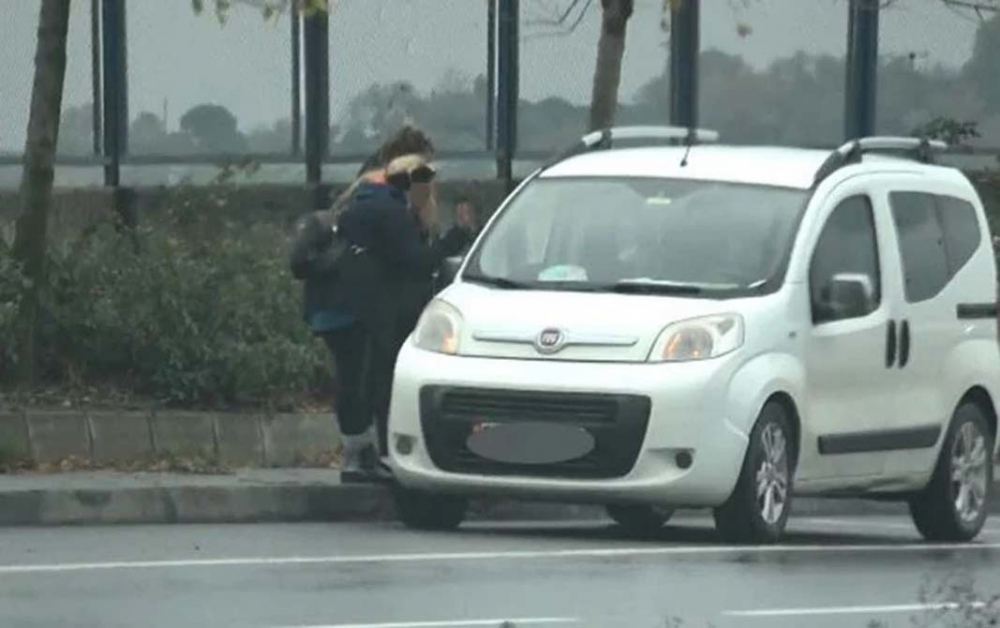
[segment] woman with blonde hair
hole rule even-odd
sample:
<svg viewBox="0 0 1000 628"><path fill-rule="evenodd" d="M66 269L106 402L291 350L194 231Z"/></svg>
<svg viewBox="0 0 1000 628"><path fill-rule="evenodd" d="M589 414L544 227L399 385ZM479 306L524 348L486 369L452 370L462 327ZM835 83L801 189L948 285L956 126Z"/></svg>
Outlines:
<svg viewBox="0 0 1000 628"><path fill-rule="evenodd" d="M401 322L406 320L412 304L406 304L406 296L414 284L427 283L446 257L457 254L470 242L474 226L471 211L459 213L455 226L433 242L426 237L425 227L435 220L434 182L436 171L424 155L412 154L394 158L384 170L385 183L364 182L359 185L347 209L338 220L339 233L349 244L364 250L373 270L364 286L358 285L354 292L358 299L356 310L365 313L363 329L368 338L369 354L366 391L376 420L379 454L387 455L387 426L389 401Z"/></svg>
<svg viewBox="0 0 1000 628"><path fill-rule="evenodd" d="M426 153L413 153L393 156L384 168L366 172L351 189L345 202L320 218L314 212L300 221L292 256L293 273L305 283L306 319L314 332L322 336L333 356L337 376L335 406L343 442L342 480L348 482L387 478L387 470L378 457L387 453L386 422L401 318L408 286L428 281L444 259L459 252L471 240L472 212L459 213L457 225L435 241L427 239L425 225L432 225L436 214L433 183L436 173ZM335 238L348 245L352 253L338 263L336 271L323 269L323 252ZM429 141L417 142L422 135L409 132L399 135L404 140L380 153L385 156L404 144L432 151Z"/></svg>
<svg viewBox="0 0 1000 628"><path fill-rule="evenodd" d="M298 222L291 257L292 273L303 282L304 316L311 330L327 344L334 362L335 375L333 404L344 446L343 480L348 481L369 480L378 475L378 458L373 447L376 440L373 423L376 402L385 396L378 387L385 387L383 363L392 349L380 349L377 342L386 334L374 335L371 330L392 326L395 307L389 293L368 279L382 274L377 264L372 263L367 254L351 260L352 272L344 272L329 254L340 216L349 210L359 191L366 197L365 206L373 203L372 191L393 189L387 182L386 166L397 158L409 155L408 159L397 163L395 171L403 164L413 164L414 156L426 163L434 153L433 144L426 135L410 124L393 134L363 166L356 181L339 197L330 209L309 213ZM418 183L414 188L422 208L429 204L423 200L421 187ZM347 227L344 232L353 233L359 230L355 227ZM372 373L382 373L381 378L371 377Z"/></svg>

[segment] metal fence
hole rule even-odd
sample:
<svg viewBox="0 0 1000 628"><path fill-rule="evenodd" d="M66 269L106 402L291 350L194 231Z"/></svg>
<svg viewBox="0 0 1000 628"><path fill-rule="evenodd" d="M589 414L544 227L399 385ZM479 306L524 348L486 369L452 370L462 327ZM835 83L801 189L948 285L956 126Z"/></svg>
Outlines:
<svg viewBox="0 0 1000 628"><path fill-rule="evenodd" d="M585 130L600 28L600 3L593 0L335 0L333 15L299 16L292 0L283 12L264 20L258 0L234 0L223 24L212 14L194 15L190 0L72 0L69 55L57 177L59 185L138 185L210 179L220 163L243 158L260 164L262 180L321 183L350 176L356 164L401 123L411 119L431 133L452 176L518 176L520 166L567 145ZM959 8L944 0L898 0L882 10L876 0L758 0L754 2L684 0L680 13L664 16L664 0L636 0L622 72L618 121L623 124L699 124L719 129L730 142L833 146L847 136L875 133L911 133L937 116L978 121L981 135L970 152L990 154L989 146L1000 146L1000 97L989 87L988 64L1000 65L1000 18ZM16 184L27 122L38 0L0 0L0 52L5 63L0 64L0 186Z"/></svg>

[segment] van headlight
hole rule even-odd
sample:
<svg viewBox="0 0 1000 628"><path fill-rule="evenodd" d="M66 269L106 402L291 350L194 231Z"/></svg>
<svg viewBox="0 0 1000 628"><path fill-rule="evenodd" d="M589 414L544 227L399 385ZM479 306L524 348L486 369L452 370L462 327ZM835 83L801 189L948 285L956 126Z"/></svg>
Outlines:
<svg viewBox="0 0 1000 628"><path fill-rule="evenodd" d="M426 308L420 318L413 335L413 342L416 347L428 351L456 356L459 350L459 342L463 321L461 314L456 308L441 300L434 300Z"/></svg>
<svg viewBox="0 0 1000 628"><path fill-rule="evenodd" d="M648 361L659 362L674 362L700 360L716 358L732 352L742 346L744 339L744 325L742 317L736 314L723 314L690 319L671 324L662 331L654 344Z"/></svg>

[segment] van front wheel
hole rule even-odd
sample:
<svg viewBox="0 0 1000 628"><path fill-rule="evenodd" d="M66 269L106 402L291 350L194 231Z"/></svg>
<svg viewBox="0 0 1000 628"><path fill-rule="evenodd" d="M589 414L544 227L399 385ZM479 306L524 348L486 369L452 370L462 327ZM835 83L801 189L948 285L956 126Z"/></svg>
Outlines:
<svg viewBox="0 0 1000 628"><path fill-rule="evenodd" d="M608 505L605 510L609 516L616 524L629 533L645 535L654 533L663 527L673 514L673 510L643 505Z"/></svg>
<svg viewBox="0 0 1000 628"><path fill-rule="evenodd" d="M787 411L779 403L768 403L763 409L751 433L741 472L730 498L713 512L717 530L726 541L740 543L775 543L782 537L790 511L795 462L795 447Z"/></svg>
<svg viewBox="0 0 1000 628"><path fill-rule="evenodd" d="M445 495L441 495L395 486L393 490L396 510L398 517L407 527L415 529L440 531L456 529L465 518L468 502L462 498Z"/></svg>

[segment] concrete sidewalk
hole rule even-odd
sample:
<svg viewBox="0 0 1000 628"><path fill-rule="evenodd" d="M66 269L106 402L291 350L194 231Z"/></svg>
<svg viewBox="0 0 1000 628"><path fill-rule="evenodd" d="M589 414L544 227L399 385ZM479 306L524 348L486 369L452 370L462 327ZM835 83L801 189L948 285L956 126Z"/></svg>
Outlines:
<svg viewBox="0 0 1000 628"><path fill-rule="evenodd" d="M394 517L391 495L385 487L372 485L341 485L337 470L297 469L251 469L228 475L200 475L165 473L86 472L51 474L0 475L0 525L138 524L147 523L234 523L292 521L339 521L384 520ZM588 519L604 516L599 507L490 500L474 502L469 519L518 520ZM906 505L858 500L823 500L798 498L793 507L794 514L820 516L886 514L906 514ZM999 497L993 501L993 512L1000 513Z"/></svg>

